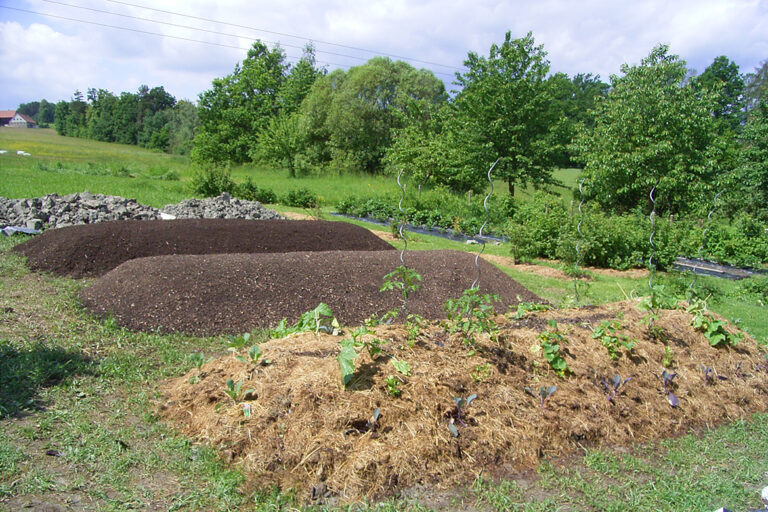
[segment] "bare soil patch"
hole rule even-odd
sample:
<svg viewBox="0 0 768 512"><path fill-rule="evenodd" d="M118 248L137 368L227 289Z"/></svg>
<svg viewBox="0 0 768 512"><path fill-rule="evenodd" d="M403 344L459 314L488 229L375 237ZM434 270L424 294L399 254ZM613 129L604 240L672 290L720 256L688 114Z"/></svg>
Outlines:
<svg viewBox="0 0 768 512"><path fill-rule="evenodd" d="M691 327L691 315L682 311L663 311L655 324L660 336L652 337L633 301L604 306L530 314L520 320L497 316L501 329L495 337L480 336L476 353L469 354L460 335L449 335L438 323L422 328L412 348L406 341L407 334L401 326L380 326L374 336L386 341L384 354L372 358L363 350L357 358L355 375L347 390L342 387L337 358L340 338L322 334L301 334L261 344L262 354L272 362L266 366L249 364L230 356L220 357L168 383L158 407L161 414L193 438L219 448L224 458L243 468L258 486L295 487L307 499L332 495L345 501L386 496L414 486L444 489L471 482L481 470L494 477L536 466L541 459L565 456L587 448L628 445L677 435L745 417L768 407L768 372L754 340L746 338L734 348L712 348L705 337ZM562 379L551 370L541 351L532 350L550 318L556 320L567 341L562 348L571 373ZM604 319L621 319L621 333L635 339L635 349L613 361L589 328ZM677 408L670 405L661 380L665 350L673 352L672 372L678 373L669 388L681 401ZM615 374L632 378L611 401L601 379L611 380ZM542 405L523 389L529 386L537 396L540 387L556 385L558 390ZM225 392L227 378L242 382L243 395L235 402ZM399 375L402 396L394 398L387 391L385 379L390 375ZM397 374L391 362L393 357L411 364L410 376ZM465 397L478 394L460 417L453 397ZM701 365L710 366L722 379L706 380ZM381 414L374 427L370 419L377 407ZM456 438L448 428L451 420L459 431Z"/></svg>
<svg viewBox="0 0 768 512"><path fill-rule="evenodd" d="M392 246L383 241L364 228L347 223L326 221L304 222L283 220L204 219L180 219L174 220L117 221L83 225L50 230L15 247L14 251L26 255L30 269L79 278L102 275L126 261L136 258L152 256L182 254L269 253L304 251L332 251L336 250L367 251L393 250Z"/></svg>
<svg viewBox="0 0 768 512"><path fill-rule="evenodd" d="M113 315L118 324L134 330L150 330L175 331L198 335L247 332L259 327L273 327L284 317L292 324L303 313L323 302L329 305L340 322L350 325L360 322L375 313L380 315L400 306L400 295L395 292L380 293L383 277L400 264L399 251L326 251L276 254L234 254L159 256L128 261L99 279L80 294L83 304L98 315ZM420 290L409 299L409 310L431 319L444 318L443 305L448 298L458 298L474 281L476 274L473 255L457 251L426 251L409 253L406 262L423 276ZM480 292L498 294L502 300L498 305L501 311L522 301L541 302L538 297L489 263L481 261Z"/></svg>

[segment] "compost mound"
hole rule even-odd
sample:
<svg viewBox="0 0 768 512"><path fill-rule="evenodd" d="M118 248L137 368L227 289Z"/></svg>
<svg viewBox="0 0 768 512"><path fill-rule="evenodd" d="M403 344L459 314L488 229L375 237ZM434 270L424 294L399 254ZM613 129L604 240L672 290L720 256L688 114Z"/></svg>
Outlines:
<svg viewBox="0 0 768 512"><path fill-rule="evenodd" d="M261 253L344 250L357 251L393 250L392 246L361 227L342 222L319 221L307 222L280 220L211 219L181 219L171 220L116 221L67 227L48 231L17 246L13 249L26 256L30 269L74 277L100 276L129 260L142 257L181 254Z"/></svg>
<svg viewBox="0 0 768 512"><path fill-rule="evenodd" d="M240 254L161 256L131 260L105 275L81 293L82 303L98 315L112 315L119 325L135 330L177 332L199 335L248 332L258 327L274 327L283 317L293 324L302 313L315 308L321 302L328 304L342 325L357 323L374 314L382 314L401 305L400 291L380 292L383 277L401 264L398 251L329 251L274 254ZM457 251L425 251L407 254L407 264L422 275L421 288L408 299L408 311L432 319L446 317L442 307L447 299L459 297L474 281L476 274L473 255ZM500 295L502 310L521 301L541 301L536 296L494 266L481 260L480 292Z"/></svg>
<svg viewBox="0 0 768 512"><path fill-rule="evenodd" d="M372 357L362 348L355 362L355 372L346 389L342 385L338 360L340 337L307 333L261 343L261 352L270 364L251 364L244 353L219 357L166 384L159 408L162 415L191 437L220 449L223 458L244 469L255 486L294 488L308 500L332 496L343 501L390 496L414 485L443 489L471 483L481 471L488 478L502 477L535 467L542 458L554 459L591 448L628 445L676 436L762 412L768 407L768 375L766 363L753 339L747 337L735 347L712 348L703 334L691 328L691 315L683 311L661 311L651 332L632 301L593 308L530 313L520 320L497 316L500 331L492 337L481 333L471 353L461 334L449 335L441 324L423 326L412 344L402 326L381 326L360 340L384 339L383 352ZM614 361L599 340L592 338L592 329L605 320L619 320L616 335L635 340L631 351L623 349ZM556 321L563 355L570 370L562 378L553 371L540 348L542 332L556 332L548 320ZM676 374L665 392L662 376L665 356L673 355L666 371ZM225 393L227 378L241 383L241 393L233 399ZM409 375L397 373L392 361L409 362ZM611 381L618 375L623 385L609 401ZM557 389L542 403L539 393L541 387ZM387 389L389 377L397 380L398 398ZM477 397L459 411L455 399ZM673 407L667 392L676 396L680 403Z"/></svg>

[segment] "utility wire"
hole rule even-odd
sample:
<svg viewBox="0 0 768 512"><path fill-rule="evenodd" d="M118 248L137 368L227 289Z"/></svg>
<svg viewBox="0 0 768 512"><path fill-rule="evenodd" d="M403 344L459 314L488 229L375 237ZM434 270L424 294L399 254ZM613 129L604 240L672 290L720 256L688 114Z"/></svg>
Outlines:
<svg viewBox="0 0 768 512"><path fill-rule="evenodd" d="M461 70L462 68L414 58L385 53L360 47L351 46L299 36L297 35L263 29L221 21L176 12L149 7L118 0L104 0L113 3L168 14L209 22L262 32L309 41L349 49L406 60L419 63L442 67L454 70Z"/></svg>
<svg viewBox="0 0 768 512"><path fill-rule="evenodd" d="M76 5L54 0L42 0L45 2L87 11L111 15L169 26L181 28L230 37L243 38L251 39L251 37L239 34L229 33L212 30L174 23L136 16ZM346 54L332 52L318 49L317 52L335 56L349 58L364 61L368 60L367 58ZM305 47L286 43L262 40L262 42L269 44L301 49Z"/></svg>
<svg viewBox="0 0 768 512"><path fill-rule="evenodd" d="M240 46L225 44L178 36L176 36L149 31L90 21L46 13L41 13L35 11L0 5L0 8L33 14L43 16L71 21L98 26L132 32L157 36L161 37L222 47L240 50L249 50ZM318 61L318 64L322 64L334 66L338 66L343 68L348 66L343 64L328 62L322 62ZM294 59L298 59L296 57L286 56Z"/></svg>

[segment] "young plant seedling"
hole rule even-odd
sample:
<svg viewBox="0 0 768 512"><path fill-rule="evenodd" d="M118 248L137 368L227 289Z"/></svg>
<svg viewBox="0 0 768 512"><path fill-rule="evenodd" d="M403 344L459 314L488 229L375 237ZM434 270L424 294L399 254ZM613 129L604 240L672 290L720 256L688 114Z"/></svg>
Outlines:
<svg viewBox="0 0 768 512"><path fill-rule="evenodd" d="M557 390L557 386L552 386L548 387L542 386L539 391L538 396L536 395L530 387L525 387L524 391L535 398L539 399L539 404L541 409L545 409L545 403Z"/></svg>
<svg viewBox="0 0 768 512"><path fill-rule="evenodd" d="M388 394L394 398L399 398L403 391L399 388L400 384L400 380L394 375L389 375L385 380L385 386Z"/></svg>
<svg viewBox="0 0 768 512"><path fill-rule="evenodd" d="M477 399L477 394L473 394L465 398L463 397L452 397L456 405L456 414L450 418L448 425L448 429L454 437L459 437L459 432L455 423L457 422L462 426L467 426L462 419L466 410L473 400Z"/></svg>
<svg viewBox="0 0 768 512"><path fill-rule="evenodd" d="M632 380L632 377L629 377L623 380L619 374L615 374L613 378L609 381L605 379L601 379L601 382L605 389L607 396L607 400L612 402L615 397L621 394L621 390L628 381Z"/></svg>
<svg viewBox="0 0 768 512"><path fill-rule="evenodd" d="M415 269L409 268L401 264L393 271L383 277L383 284L379 292L395 290L400 290L401 294L401 310L404 315L407 311L407 301L410 295L411 295L420 289L422 277Z"/></svg>
<svg viewBox="0 0 768 512"><path fill-rule="evenodd" d="M411 366L408 362L403 360L399 360L392 356L391 362L395 369L400 373L406 376L410 376L411 372Z"/></svg>
<svg viewBox="0 0 768 512"><path fill-rule="evenodd" d="M678 398L671 392L670 388L673 380L677 374L672 372L668 372L664 370L661 377L663 382L663 387L668 401L673 408L679 406L680 402Z"/></svg>
<svg viewBox="0 0 768 512"><path fill-rule="evenodd" d="M665 368L669 368L673 365L674 361L674 354L669 346L665 346L664 354L662 357L662 364Z"/></svg>
<svg viewBox="0 0 768 512"><path fill-rule="evenodd" d="M570 370L561 352L561 344L567 343L567 340L559 330L555 319L549 319L548 324L551 330L546 330L540 333L538 337L540 344L540 348L544 351L544 356L552 368L560 377L564 377Z"/></svg>
<svg viewBox="0 0 768 512"><path fill-rule="evenodd" d="M337 319L334 316L330 307L324 303L320 303L315 309L306 312L302 314L297 322L292 326L287 326L287 319L282 319L276 328L271 331L270 335L275 338L280 338L295 333L314 331L316 335L322 332L335 335L340 334L340 326Z"/></svg>
<svg viewBox="0 0 768 512"><path fill-rule="evenodd" d="M199 371L205 362L205 355L200 352L196 352L189 355L189 359Z"/></svg>
<svg viewBox="0 0 768 512"><path fill-rule="evenodd" d="M727 377L722 376L717 373L713 368L702 364L702 371L704 376L704 380L706 385L712 385L718 380L727 380Z"/></svg>
<svg viewBox="0 0 768 512"><path fill-rule="evenodd" d="M261 350L259 345L252 345L247 353L248 357L240 356L235 356L239 361L247 363L249 362L255 365L259 364L259 361L262 356ZM269 361L265 359L261 364L268 364Z"/></svg>
<svg viewBox="0 0 768 512"><path fill-rule="evenodd" d="M527 313L532 312L546 311L551 309L551 305L529 302L518 302L516 312L513 318L517 320L522 319Z"/></svg>
<svg viewBox="0 0 768 512"><path fill-rule="evenodd" d="M237 352L244 348L249 342L251 337L251 333L245 333L238 336L228 336L228 350L231 352Z"/></svg>
<svg viewBox="0 0 768 512"><path fill-rule="evenodd" d="M620 322L616 320L609 321L605 320L593 328L592 339L598 339L604 347L608 350L610 359L616 360L620 357L622 347L629 353L633 349L635 345L634 341L631 341L628 336L616 332L622 327Z"/></svg>
<svg viewBox="0 0 768 512"><path fill-rule="evenodd" d="M407 343L409 347L413 347L420 333L420 330L424 323L424 319L420 315L414 314L408 314L405 325L407 333Z"/></svg>
<svg viewBox="0 0 768 512"><path fill-rule="evenodd" d="M225 392L233 401L234 404L237 404L239 398L243 395L247 395L256 391L253 389L249 389L241 393L243 382L239 380L236 384L232 379L227 379L225 383L226 387Z"/></svg>
<svg viewBox="0 0 768 512"><path fill-rule="evenodd" d="M465 335L465 344L474 349L475 344L474 335L479 332L492 333L496 328L496 324L492 318L495 313L493 302L499 302L501 298L497 295L487 294L480 294L478 288L469 288L464 291L459 299L448 299L443 308L448 314L449 320L448 325L450 334L459 331Z"/></svg>
<svg viewBox="0 0 768 512"><path fill-rule="evenodd" d="M361 337L371 332L364 326L362 326L351 333L353 338L345 338L339 342L341 349L337 359L339 363L343 387L347 387L352 378L355 368L355 361L358 355L357 350L362 348L366 349L372 359L382 352L383 341L377 338L366 340Z"/></svg>

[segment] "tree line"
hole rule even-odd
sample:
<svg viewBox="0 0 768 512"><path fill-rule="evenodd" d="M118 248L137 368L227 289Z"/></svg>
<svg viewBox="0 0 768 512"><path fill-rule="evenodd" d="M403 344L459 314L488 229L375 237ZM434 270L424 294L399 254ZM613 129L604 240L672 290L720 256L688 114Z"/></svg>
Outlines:
<svg viewBox="0 0 768 512"><path fill-rule="evenodd" d="M638 65L625 65L605 83L598 75L551 73L546 50L530 34L516 39L508 31L500 44L493 44L486 55L468 52L464 73L457 73L450 94L432 72L379 56L362 65L329 73L316 65L314 49L310 44L297 64L289 64L282 49L256 41L230 75L214 79L210 88L199 95L198 105L176 100L161 87L142 86L136 94L89 89L85 98L77 91L72 101L56 103L52 121L60 134L132 144L190 155L199 165L265 163L286 168L291 175L331 172L397 173L402 168L415 183L443 186L458 193L485 189L487 169L495 162L494 175L506 181L512 194L517 186L545 187L554 183L554 168L583 166L584 193L609 212L650 211L649 191L654 187L657 211L678 214L702 211L719 190L726 189L730 210L743 209L768 219L768 150L767 61L752 73L742 74L735 63L721 55L698 76L665 45L656 46ZM50 121L51 103L39 102L37 115Z"/></svg>
<svg viewBox="0 0 768 512"><path fill-rule="evenodd" d="M150 88L146 85L141 85L136 93L123 92L118 96L105 89L88 88L85 97L78 89L70 101L59 101L55 105L44 100L20 105L18 111L31 116L42 126L52 125L60 135L85 138L101 141L135 145L177 154L187 154L191 151L195 130L199 123L196 104L184 100L178 101L161 86Z"/></svg>

